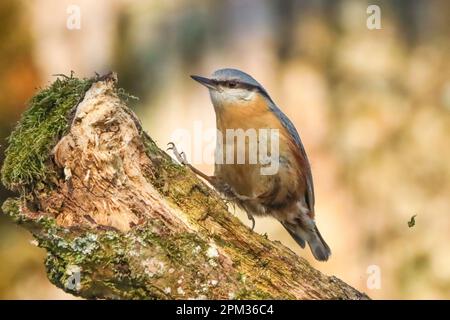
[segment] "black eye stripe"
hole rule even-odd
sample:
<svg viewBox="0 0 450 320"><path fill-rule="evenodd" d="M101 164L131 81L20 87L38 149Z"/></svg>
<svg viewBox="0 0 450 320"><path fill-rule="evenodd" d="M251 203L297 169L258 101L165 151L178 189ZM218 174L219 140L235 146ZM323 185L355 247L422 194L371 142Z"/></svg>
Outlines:
<svg viewBox="0 0 450 320"><path fill-rule="evenodd" d="M219 81L219 84L226 87L236 88L240 86L240 85L239 81L233 80L222 80L224 81Z"/></svg>
<svg viewBox="0 0 450 320"><path fill-rule="evenodd" d="M261 88L258 86L236 80L221 80L216 82L218 83L218 84L225 87L238 88L245 89L251 91L261 91ZM230 83L233 83L233 86L230 86Z"/></svg>

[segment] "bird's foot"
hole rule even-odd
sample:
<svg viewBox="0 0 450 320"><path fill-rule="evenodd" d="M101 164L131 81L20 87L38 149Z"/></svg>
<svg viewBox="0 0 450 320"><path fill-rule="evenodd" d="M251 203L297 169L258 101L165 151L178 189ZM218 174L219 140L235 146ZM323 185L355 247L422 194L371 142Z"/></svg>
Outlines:
<svg viewBox="0 0 450 320"><path fill-rule="evenodd" d="M224 182L220 179L215 178L213 182L215 182L213 184L216 190L221 194L221 198L228 201L236 201L237 197L236 194L229 184L228 184Z"/></svg>
<svg viewBox="0 0 450 320"><path fill-rule="evenodd" d="M200 176L210 183L217 191L222 194L226 201L235 201L241 198L234 192L233 188L226 183L214 176L208 176L203 173L188 163L184 152L179 152L174 143L170 142L167 149L172 151L176 158L179 163L189 168L196 174ZM255 219L251 214L247 213L248 219L252 221L252 231L254 230L255 224Z"/></svg>
<svg viewBox="0 0 450 320"><path fill-rule="evenodd" d="M251 230L254 231L255 225L255 219L251 214L247 213L248 219L252 221L252 226Z"/></svg>
<svg viewBox="0 0 450 320"><path fill-rule="evenodd" d="M187 167L194 173L207 181L215 187L215 177L213 176L209 176L205 174L204 173L193 166L186 160L186 157L184 152L179 152L173 142L171 142L167 144L169 146L167 150L171 150L180 164L181 164Z"/></svg>
<svg viewBox="0 0 450 320"><path fill-rule="evenodd" d="M169 142L168 145L167 151L171 150L172 152L175 156L178 162L183 165L187 165L188 163L186 159L185 153L183 152L180 153L173 142Z"/></svg>

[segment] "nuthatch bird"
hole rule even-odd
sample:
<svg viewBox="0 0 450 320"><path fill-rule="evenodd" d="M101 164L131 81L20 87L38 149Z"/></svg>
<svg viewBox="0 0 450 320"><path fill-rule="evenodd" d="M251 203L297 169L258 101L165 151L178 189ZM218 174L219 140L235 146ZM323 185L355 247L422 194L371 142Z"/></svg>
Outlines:
<svg viewBox="0 0 450 320"><path fill-rule="evenodd" d="M278 108L262 85L249 75L239 70L233 69L221 69L214 72L211 78L190 76L195 80L208 88L215 111L217 130L223 135L218 136L218 144L225 152L230 143L224 140L225 131L232 129L242 130L255 129L258 133L260 129L275 129L278 133L278 170L273 174L261 174L261 163L225 163L216 157L214 176L207 176L186 162L184 155L180 155L172 143L171 148L180 162L188 166L196 173L208 181L220 192L233 199L240 207L244 209L254 222L253 216L271 216L277 219L285 228L297 243L303 248L307 242L315 258L321 261L327 261L332 252L322 237L316 225L314 217L314 207L315 201L312 174L308 159L297 130L285 114ZM239 152L233 143L234 151ZM248 140L244 146L248 147Z"/></svg>

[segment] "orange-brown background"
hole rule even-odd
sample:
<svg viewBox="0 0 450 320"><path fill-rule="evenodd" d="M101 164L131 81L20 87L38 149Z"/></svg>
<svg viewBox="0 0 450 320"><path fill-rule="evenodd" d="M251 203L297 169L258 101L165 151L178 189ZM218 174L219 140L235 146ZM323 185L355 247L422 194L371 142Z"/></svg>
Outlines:
<svg viewBox="0 0 450 320"><path fill-rule="evenodd" d="M256 232L268 232L270 239L278 239L306 258L321 271L337 276L374 298L450 298L450 98L450 2L443 0L362 1L358 0L322 1L253 1L249 0L209 1L204 0L138 1L39 0L29 1L1 0L0 8L0 161L2 161L6 137L36 90L54 79L53 74L74 72L78 76L87 76L112 70L118 72L120 85L141 99L133 104L147 131L164 147L173 131L180 128L192 129L195 121L202 121L204 128L214 127L214 115L206 90L189 79L190 74L207 75L220 67L236 67L251 74L266 87L275 101L293 121L299 130L310 157L315 181L318 225L334 252L328 263L316 263L308 251L299 249L276 221L258 218ZM4 217L0 215L0 298L72 298L50 284L46 278L43 263L45 252L30 243L31 236ZM377 4L381 8L382 30L367 30L366 23L368 4ZM66 29L67 7L70 3L81 7L81 30ZM376 264L381 270L381 289L367 289L367 267ZM417 214L417 226L408 229L407 222L413 214ZM207 164L198 166L209 173L213 168ZM0 188L0 202L9 194Z"/></svg>

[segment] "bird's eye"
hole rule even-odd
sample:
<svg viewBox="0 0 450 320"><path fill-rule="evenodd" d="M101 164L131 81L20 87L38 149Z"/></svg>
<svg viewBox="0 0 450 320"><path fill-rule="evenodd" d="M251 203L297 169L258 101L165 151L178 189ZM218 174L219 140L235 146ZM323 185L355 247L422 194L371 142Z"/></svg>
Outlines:
<svg viewBox="0 0 450 320"><path fill-rule="evenodd" d="M236 88L237 86L237 82L235 81L228 81L228 87L232 88Z"/></svg>

